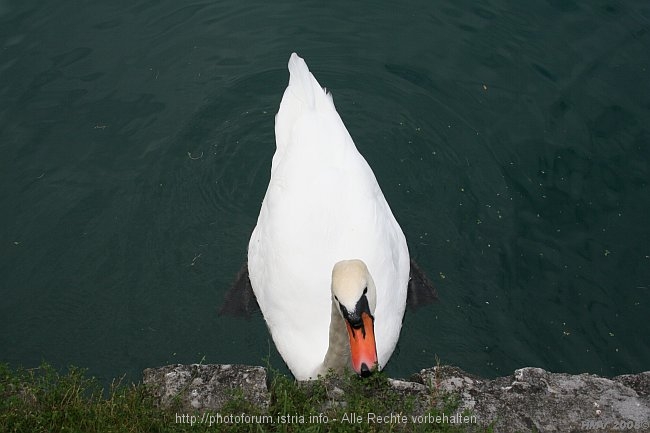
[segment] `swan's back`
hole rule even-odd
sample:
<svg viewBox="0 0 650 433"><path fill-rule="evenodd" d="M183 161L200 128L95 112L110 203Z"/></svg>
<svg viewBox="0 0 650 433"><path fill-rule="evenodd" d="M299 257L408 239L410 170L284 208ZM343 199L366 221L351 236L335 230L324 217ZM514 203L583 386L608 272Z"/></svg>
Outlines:
<svg viewBox="0 0 650 433"><path fill-rule="evenodd" d="M294 53L289 60L290 79L276 118L276 152L273 158L270 181L249 246L249 275L256 296L277 347L295 376L300 379L309 377L321 363L327 350L331 305L330 282L333 265L341 260L360 259L366 263L377 287L377 302L375 329L379 362L383 366L394 349L400 329L405 303L409 269L409 258L404 236L381 192L372 171L357 149L335 108L331 97L318 83L303 60Z"/></svg>

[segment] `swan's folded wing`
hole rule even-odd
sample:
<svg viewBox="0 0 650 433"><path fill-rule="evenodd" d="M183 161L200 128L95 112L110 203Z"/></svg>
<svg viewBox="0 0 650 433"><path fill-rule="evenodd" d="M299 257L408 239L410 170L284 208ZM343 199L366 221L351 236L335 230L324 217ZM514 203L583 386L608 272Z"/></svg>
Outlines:
<svg viewBox="0 0 650 433"><path fill-rule="evenodd" d="M410 271L407 295L407 308L413 310L438 300L438 296L437 291L431 282L412 257L410 260Z"/></svg>
<svg viewBox="0 0 650 433"><path fill-rule="evenodd" d="M248 262L245 261L239 271L234 282L226 293L223 304L219 310L219 315L224 315L234 317L242 317L249 318L252 314L260 311L256 298L253 291L248 272Z"/></svg>

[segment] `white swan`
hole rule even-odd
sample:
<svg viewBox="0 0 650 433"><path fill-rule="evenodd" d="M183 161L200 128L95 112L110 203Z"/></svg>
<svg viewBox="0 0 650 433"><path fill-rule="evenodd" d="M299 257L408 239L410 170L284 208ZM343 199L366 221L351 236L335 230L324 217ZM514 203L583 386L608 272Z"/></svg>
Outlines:
<svg viewBox="0 0 650 433"><path fill-rule="evenodd" d="M405 238L386 201L370 167L357 150L334 106L332 98L318 83L302 58L293 53L288 64L290 79L275 120L276 150L272 163L270 181L248 249L248 268L251 285L277 348L295 377L300 380L314 378L330 369L341 370L349 366L365 377L373 368L385 366L396 346L405 309L409 276L409 255Z"/></svg>

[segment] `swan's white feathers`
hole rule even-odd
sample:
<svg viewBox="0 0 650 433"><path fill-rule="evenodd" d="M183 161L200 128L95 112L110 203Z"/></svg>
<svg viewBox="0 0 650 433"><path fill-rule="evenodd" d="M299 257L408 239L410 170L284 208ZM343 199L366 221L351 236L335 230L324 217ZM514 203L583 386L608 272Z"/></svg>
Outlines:
<svg viewBox="0 0 650 433"><path fill-rule="evenodd" d="M375 332L380 366L384 366L393 351L398 338L404 311L409 273L409 257L404 235L394 218L371 169L357 150L352 139L335 109L331 97L322 89L301 58L294 53L289 62L290 79L276 118L276 152L272 160L271 178L249 246L249 275L256 297L278 349L297 379L310 378L321 364L329 344L328 337L331 309L331 279L334 264L342 260L363 259L376 286Z"/></svg>

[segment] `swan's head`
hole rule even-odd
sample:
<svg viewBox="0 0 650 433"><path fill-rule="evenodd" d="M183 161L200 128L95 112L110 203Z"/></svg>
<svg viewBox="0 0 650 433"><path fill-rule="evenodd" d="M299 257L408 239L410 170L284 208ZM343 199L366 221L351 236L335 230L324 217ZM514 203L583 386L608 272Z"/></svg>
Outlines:
<svg viewBox="0 0 650 433"><path fill-rule="evenodd" d="M378 363L374 331L374 313L376 305L376 289L371 276L364 262L360 260L345 260L335 264L332 273L332 291L333 301L345 322L349 337L352 365L355 372L364 377L368 377Z"/></svg>

